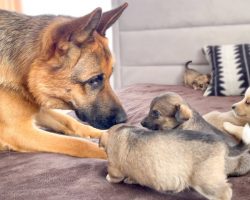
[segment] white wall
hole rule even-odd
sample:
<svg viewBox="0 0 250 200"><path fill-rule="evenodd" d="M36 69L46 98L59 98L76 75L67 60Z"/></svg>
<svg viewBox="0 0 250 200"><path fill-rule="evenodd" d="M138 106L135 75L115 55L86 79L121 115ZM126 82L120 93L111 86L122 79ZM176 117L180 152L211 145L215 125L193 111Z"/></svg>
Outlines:
<svg viewBox="0 0 250 200"><path fill-rule="evenodd" d="M109 0L22 0L22 6L23 12L30 15L49 14L61 14L75 16L81 16L88 13L95 9L95 8L100 7L105 11L105 10L109 10L111 7L111 1Z"/></svg>

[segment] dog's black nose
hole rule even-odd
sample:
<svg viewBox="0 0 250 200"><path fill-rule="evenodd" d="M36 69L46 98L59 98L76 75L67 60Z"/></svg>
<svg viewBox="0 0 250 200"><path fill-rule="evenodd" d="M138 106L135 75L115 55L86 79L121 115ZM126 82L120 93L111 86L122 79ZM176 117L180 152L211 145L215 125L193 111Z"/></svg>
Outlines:
<svg viewBox="0 0 250 200"><path fill-rule="evenodd" d="M121 111L117 114L115 118L115 122L116 124L123 123L127 121L127 116L125 112L126 111L121 110L123 111Z"/></svg>
<svg viewBox="0 0 250 200"><path fill-rule="evenodd" d="M236 106L234 104L232 107L233 111L234 110Z"/></svg>

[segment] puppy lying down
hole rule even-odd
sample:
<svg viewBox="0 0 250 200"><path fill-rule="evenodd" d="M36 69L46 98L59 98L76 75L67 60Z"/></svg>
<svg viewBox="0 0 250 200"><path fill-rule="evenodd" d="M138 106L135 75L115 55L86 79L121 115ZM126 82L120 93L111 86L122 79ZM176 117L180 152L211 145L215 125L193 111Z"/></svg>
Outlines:
<svg viewBox="0 0 250 200"><path fill-rule="evenodd" d="M244 148L248 149L246 144L250 143L249 139L250 137L250 131L249 127L244 127L244 134L243 141L238 144L238 140L235 139L230 135L219 130L207 122L203 118L199 113L189 106L185 100L181 96L176 93L170 92L165 94L157 97L153 99L150 105L150 109L148 115L142 120L141 124L145 127L155 130L167 130L171 129L184 130L188 130L199 131L202 135L204 133L213 135L224 142L229 148L235 147L233 154L237 154ZM236 176L247 174L250 170L250 154L246 151L235 159L227 163L227 167L228 169L227 174L231 176Z"/></svg>
<svg viewBox="0 0 250 200"><path fill-rule="evenodd" d="M170 191L179 192L186 188L191 187L208 199L225 200L231 199L232 195L231 185L227 182L226 169L226 160L235 159L228 156L228 149L225 144L212 135L191 131L176 130L162 131L153 131L126 125L116 125L109 130L108 133L104 133L100 140L100 146L104 147L108 156L108 174L106 178L110 183L118 183L123 181L130 184L135 183L152 188L160 192Z"/></svg>
<svg viewBox="0 0 250 200"><path fill-rule="evenodd" d="M244 138L243 131L243 127L248 123L250 123L250 86L245 92L244 98L240 101L232 105L232 110L231 110L227 112L223 112L213 111L208 113L203 116L205 120L212 124L219 129L224 132L234 135L237 139L241 140L243 136Z"/></svg>

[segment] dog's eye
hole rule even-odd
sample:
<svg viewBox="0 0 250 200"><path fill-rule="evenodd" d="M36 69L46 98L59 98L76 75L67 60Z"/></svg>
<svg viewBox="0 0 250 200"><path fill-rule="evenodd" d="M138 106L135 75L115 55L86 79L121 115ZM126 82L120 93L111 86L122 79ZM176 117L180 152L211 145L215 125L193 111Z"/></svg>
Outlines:
<svg viewBox="0 0 250 200"><path fill-rule="evenodd" d="M156 110L154 110L151 112L151 116L154 118L158 118L160 116L160 112Z"/></svg>
<svg viewBox="0 0 250 200"><path fill-rule="evenodd" d="M97 88L102 85L104 79L104 75L103 74L99 74L101 75L98 75L94 77L87 81L87 82L93 89Z"/></svg>

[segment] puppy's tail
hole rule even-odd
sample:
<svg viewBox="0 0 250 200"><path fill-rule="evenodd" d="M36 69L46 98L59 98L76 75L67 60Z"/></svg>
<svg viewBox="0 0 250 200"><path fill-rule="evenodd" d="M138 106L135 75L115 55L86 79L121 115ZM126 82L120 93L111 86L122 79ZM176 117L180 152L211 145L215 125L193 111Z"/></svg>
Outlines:
<svg viewBox="0 0 250 200"><path fill-rule="evenodd" d="M185 69L189 69L188 65L192 63L192 61L187 61L185 64Z"/></svg>

